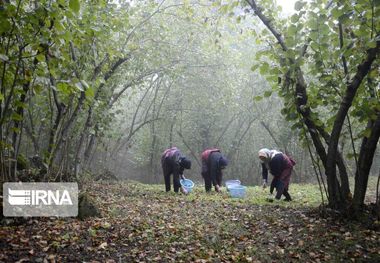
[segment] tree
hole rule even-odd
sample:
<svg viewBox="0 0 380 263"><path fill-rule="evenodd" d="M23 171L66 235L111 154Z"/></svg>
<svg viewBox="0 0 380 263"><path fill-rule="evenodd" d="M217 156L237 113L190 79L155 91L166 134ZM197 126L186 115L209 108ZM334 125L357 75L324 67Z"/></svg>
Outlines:
<svg viewBox="0 0 380 263"><path fill-rule="evenodd" d="M276 8L268 1L262 1L260 6L253 0L244 1L267 28L263 30L263 37L267 39L269 31L277 42L260 54L268 57L272 68L267 75L271 78L282 75L282 87L273 82L273 89L280 93L289 107L284 112L295 121L300 121L299 126L306 128L313 142L316 151L323 164L327 178L329 205L334 208L345 210L351 207L357 212L363 207L369 173L380 135L380 108L379 91L373 83L378 83L379 79L378 68L379 64L378 59L380 44L379 7L376 1L341 1L337 3L321 1L310 3L299 1L295 4L296 12L287 23L275 16ZM367 123L365 128L356 127L361 130L353 136L362 138L355 175L355 187L352 201L344 157L338 146L345 122L352 125L351 117L362 123ZM268 63L264 62L260 65L260 69L268 69ZM366 112L358 115L360 109ZM339 169L339 178L336 176Z"/></svg>
<svg viewBox="0 0 380 263"><path fill-rule="evenodd" d="M50 171L58 177L63 173L71 173L74 163L79 161L77 144L81 146L88 136L99 132L109 121L108 114L117 96L113 97L113 89L122 78L119 73L130 59L138 59L131 54L138 48L133 39L136 30L147 18L143 16L141 9L152 10L158 5L153 1L147 1L140 5L131 6L128 2L112 3L108 1L73 1L7 1L1 6L0 51L1 59L0 106L0 145L1 173L4 180L17 180L17 160L20 152L41 156ZM129 87L137 84L142 75L138 71L130 70L130 83L125 85ZM33 142L34 152L28 147L29 141ZM136 27L129 24L138 20ZM22 136L25 129L27 136ZM132 76L135 71L138 76ZM139 63L135 63L136 69ZM80 133L80 129L86 132Z"/></svg>

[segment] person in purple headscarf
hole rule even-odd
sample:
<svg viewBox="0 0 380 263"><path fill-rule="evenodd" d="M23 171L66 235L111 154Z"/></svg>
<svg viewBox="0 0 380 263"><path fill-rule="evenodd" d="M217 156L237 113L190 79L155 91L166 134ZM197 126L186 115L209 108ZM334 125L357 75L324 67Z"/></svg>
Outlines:
<svg viewBox="0 0 380 263"><path fill-rule="evenodd" d="M288 191L289 187L291 174L294 166L295 162L292 158L285 154L281 152L275 150L271 150L264 148L259 151L259 157L261 162L262 168L263 188L267 187L268 177L268 171L273 175L273 179L271 183L270 190L270 197L273 193L275 187L276 189L276 194L275 199L280 200L282 195L286 196L285 197L285 201L291 201L292 199ZM270 201L274 199L269 198L269 202Z"/></svg>

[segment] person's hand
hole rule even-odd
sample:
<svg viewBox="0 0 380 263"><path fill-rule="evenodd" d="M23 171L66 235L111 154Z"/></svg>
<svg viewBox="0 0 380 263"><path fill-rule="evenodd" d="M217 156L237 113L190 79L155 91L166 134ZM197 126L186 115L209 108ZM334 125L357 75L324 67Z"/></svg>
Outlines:
<svg viewBox="0 0 380 263"><path fill-rule="evenodd" d="M267 183L264 179L262 186L264 190L267 186Z"/></svg>
<svg viewBox="0 0 380 263"><path fill-rule="evenodd" d="M215 191L217 192L221 192L221 190L219 185L215 185Z"/></svg>
<svg viewBox="0 0 380 263"><path fill-rule="evenodd" d="M273 194L269 194L267 198L265 199L269 202L273 202L275 200Z"/></svg>
<svg viewBox="0 0 380 263"><path fill-rule="evenodd" d="M182 175L181 173L180 178L184 180L186 179L183 173Z"/></svg>
<svg viewBox="0 0 380 263"><path fill-rule="evenodd" d="M188 194L188 191L183 187L180 188L182 193L186 195Z"/></svg>

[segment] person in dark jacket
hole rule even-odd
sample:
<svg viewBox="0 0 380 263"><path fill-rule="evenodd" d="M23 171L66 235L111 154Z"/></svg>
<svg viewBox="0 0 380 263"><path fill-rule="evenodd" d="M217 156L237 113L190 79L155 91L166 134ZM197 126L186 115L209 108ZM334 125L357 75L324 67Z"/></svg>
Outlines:
<svg viewBox="0 0 380 263"><path fill-rule="evenodd" d="M264 148L259 151L259 157L261 161L262 168L263 188L265 188L267 184L268 180L268 171L273 175L273 179L270 186L270 195L272 195L275 187L276 189L276 194L275 199L279 200L283 194L285 197L285 201L291 201L292 199L288 191L290 180L291 175L295 161L284 153L275 150L271 150ZM269 198L269 201L273 201L273 199Z"/></svg>
<svg viewBox="0 0 380 263"><path fill-rule="evenodd" d="M222 171L228 164L227 158L223 156L219 149L213 148L215 149L207 149L203 152L201 157L202 161L202 170L201 174L204 179L205 183L205 189L207 193L211 190L212 184L215 188L215 192L219 192L222 185L222 175L223 177Z"/></svg>
<svg viewBox="0 0 380 263"><path fill-rule="evenodd" d="M173 173L173 182L174 192L178 193L180 186L180 178L184 179L183 173L184 169L191 169L191 161L183 155L177 147L173 147L164 151L161 158L161 162L165 183L166 192L169 192L171 188L170 177Z"/></svg>

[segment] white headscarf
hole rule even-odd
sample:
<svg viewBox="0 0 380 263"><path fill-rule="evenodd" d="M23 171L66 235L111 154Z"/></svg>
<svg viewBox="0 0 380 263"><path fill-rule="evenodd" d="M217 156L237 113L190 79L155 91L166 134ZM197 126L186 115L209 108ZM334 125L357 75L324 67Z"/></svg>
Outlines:
<svg viewBox="0 0 380 263"><path fill-rule="evenodd" d="M263 149L260 149L258 153L260 158L260 156L262 156L267 160L265 161L270 161L275 155L281 153L280 151L274 150L270 150L266 148L261 148Z"/></svg>
<svg viewBox="0 0 380 263"><path fill-rule="evenodd" d="M271 151L270 150L266 148L261 148L263 149L260 149L258 153L260 158L261 156L265 158L266 159L270 158Z"/></svg>

